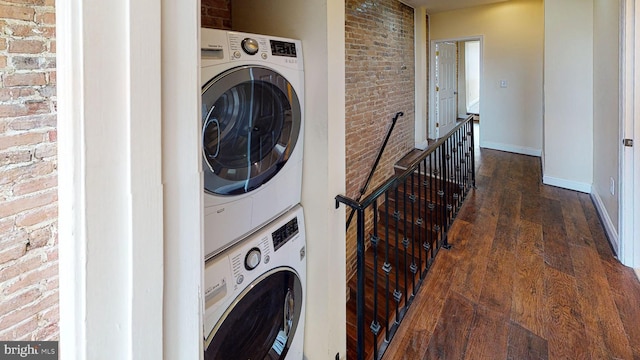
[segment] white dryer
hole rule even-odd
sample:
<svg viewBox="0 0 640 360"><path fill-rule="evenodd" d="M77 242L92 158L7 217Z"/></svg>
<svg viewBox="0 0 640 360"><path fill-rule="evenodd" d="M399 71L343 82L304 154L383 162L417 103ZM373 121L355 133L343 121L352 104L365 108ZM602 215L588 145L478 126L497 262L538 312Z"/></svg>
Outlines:
<svg viewBox="0 0 640 360"><path fill-rule="evenodd" d="M305 319L306 255L305 230L303 209L299 205L255 233L205 263L205 294L204 339L205 360L253 359L288 360L301 360L303 356L303 344Z"/></svg>
<svg viewBox="0 0 640 360"><path fill-rule="evenodd" d="M205 236L205 260L217 254L300 202L301 192L304 119L303 91L304 77L301 42L293 39L202 28L201 34L202 132L203 149Z"/></svg>

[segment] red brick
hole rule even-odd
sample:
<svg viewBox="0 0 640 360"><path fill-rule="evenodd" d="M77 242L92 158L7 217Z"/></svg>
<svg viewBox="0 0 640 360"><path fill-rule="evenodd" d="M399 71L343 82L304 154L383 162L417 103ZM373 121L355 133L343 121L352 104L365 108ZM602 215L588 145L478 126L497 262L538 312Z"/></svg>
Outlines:
<svg viewBox="0 0 640 360"><path fill-rule="evenodd" d="M47 266L38 268L27 273L21 274L14 282L3 285L2 293L6 296L10 296L22 289L26 289L38 284L46 284L47 279L51 278L58 275L58 268L57 264L51 264Z"/></svg>
<svg viewBox="0 0 640 360"><path fill-rule="evenodd" d="M0 265L4 264L10 261L18 259L26 253L26 243L18 243L13 245L4 247L5 248L0 249Z"/></svg>
<svg viewBox="0 0 640 360"><path fill-rule="evenodd" d="M35 10L32 8L19 6L5 5L0 5L0 14L2 14L2 17L6 19L29 20L33 20L34 18Z"/></svg>
<svg viewBox="0 0 640 360"><path fill-rule="evenodd" d="M26 179L31 179L40 176L42 176L53 173L55 169L55 163L48 161L44 161L13 168L2 171L0 171L0 185L12 183ZM0 211L3 209L0 206Z"/></svg>
<svg viewBox="0 0 640 360"><path fill-rule="evenodd" d="M46 227L45 228L39 229L32 231L29 235L29 243L27 247L27 251L28 251L45 246L52 238L51 228Z"/></svg>
<svg viewBox="0 0 640 360"><path fill-rule="evenodd" d="M48 83L51 84L56 84L57 82L57 71L53 71L49 72L49 78Z"/></svg>
<svg viewBox="0 0 640 360"><path fill-rule="evenodd" d="M54 6L55 4L55 0L45 0L45 4L43 5L48 6Z"/></svg>
<svg viewBox="0 0 640 360"><path fill-rule="evenodd" d="M43 262L40 256L32 256L26 255L14 263L13 263L0 269L0 283L3 283L18 276L23 273L26 273L35 269L41 266Z"/></svg>
<svg viewBox="0 0 640 360"><path fill-rule="evenodd" d="M14 222L15 222L13 218L1 218L0 221L0 238L7 237L8 233L13 231L14 226ZM2 271L1 267L0 269L0 273ZM1 280L0 280L1 283L3 281Z"/></svg>
<svg viewBox="0 0 640 360"><path fill-rule="evenodd" d="M57 140L57 130L53 130L48 132L48 137L50 142L56 142Z"/></svg>
<svg viewBox="0 0 640 360"><path fill-rule="evenodd" d="M8 128L12 130L17 131L31 130L43 128L56 128L56 115L45 114L47 115L43 115L27 116L18 118L11 120L8 124Z"/></svg>
<svg viewBox="0 0 640 360"><path fill-rule="evenodd" d="M0 88L0 101L5 101L18 100L18 99L32 96L36 94L35 90L32 88L27 88L23 87L23 88L17 87L19 88Z"/></svg>
<svg viewBox="0 0 640 360"><path fill-rule="evenodd" d="M37 302L37 301L41 294L40 289L32 288L14 297L0 303L0 328L5 328L33 317L36 317L37 312L46 307L51 306L51 304L44 304L44 299Z"/></svg>
<svg viewBox="0 0 640 360"><path fill-rule="evenodd" d="M36 195L19 198L14 200L8 201L0 208L0 217L15 215L28 210L43 206L48 205L57 201L57 191L53 190L50 190L43 193L40 193Z"/></svg>
<svg viewBox="0 0 640 360"><path fill-rule="evenodd" d="M0 50L6 50L6 39L4 38L0 38Z"/></svg>
<svg viewBox="0 0 640 360"><path fill-rule="evenodd" d="M20 4L30 5L41 6L45 4L45 1L43 0L2 0L5 2Z"/></svg>
<svg viewBox="0 0 640 360"><path fill-rule="evenodd" d="M14 164L27 163L31 161L32 156L31 151L27 150L20 150L16 151L10 151L0 152L0 166L5 166L10 164Z"/></svg>
<svg viewBox="0 0 640 360"><path fill-rule="evenodd" d="M46 253L47 259L47 261L57 261L58 259L58 248L56 247Z"/></svg>
<svg viewBox="0 0 640 360"><path fill-rule="evenodd" d="M57 147L56 143L44 143L36 146L35 154L35 158L38 159L50 158L51 157L57 156Z"/></svg>
<svg viewBox="0 0 640 360"><path fill-rule="evenodd" d="M55 25L55 13L50 12L46 12L48 13L36 14L35 19L36 23L40 24L44 24Z"/></svg>
<svg viewBox="0 0 640 360"><path fill-rule="evenodd" d="M37 317L33 316L0 332L0 339L7 341L17 341L22 338L27 337L38 329L38 321Z"/></svg>
<svg viewBox="0 0 640 360"><path fill-rule="evenodd" d="M5 75L4 79L4 83L5 87L20 86L32 86L45 85L46 83L45 74L41 72L31 72L27 73L20 73Z"/></svg>
<svg viewBox="0 0 640 360"><path fill-rule="evenodd" d="M55 324L51 324L43 328L39 328L33 336L31 341L37 341L40 339L44 339L44 341L58 341L59 337L59 327L57 323Z"/></svg>
<svg viewBox="0 0 640 360"><path fill-rule="evenodd" d="M4 136L0 135L0 151L10 148L15 147L27 145L35 145L43 141L44 137L42 133L22 133L16 135Z"/></svg>
<svg viewBox="0 0 640 360"><path fill-rule="evenodd" d="M7 67L7 57L5 56L0 56L0 69L1 67L3 69Z"/></svg>
<svg viewBox="0 0 640 360"><path fill-rule="evenodd" d="M55 174L51 176L34 178L23 182L17 183L13 188L13 196L21 196L48 189L55 188L57 185L57 175ZM19 225L17 221L18 226L30 226L40 222L40 221L28 224L26 223L21 223Z"/></svg>
<svg viewBox="0 0 640 360"><path fill-rule="evenodd" d="M18 24L7 24L5 27L5 32L13 37L17 37L21 38L28 37L40 34L36 31L36 27L30 25Z"/></svg>
<svg viewBox="0 0 640 360"><path fill-rule="evenodd" d="M51 40L53 41L50 42L49 51L52 53L56 53L57 51L56 41Z"/></svg>

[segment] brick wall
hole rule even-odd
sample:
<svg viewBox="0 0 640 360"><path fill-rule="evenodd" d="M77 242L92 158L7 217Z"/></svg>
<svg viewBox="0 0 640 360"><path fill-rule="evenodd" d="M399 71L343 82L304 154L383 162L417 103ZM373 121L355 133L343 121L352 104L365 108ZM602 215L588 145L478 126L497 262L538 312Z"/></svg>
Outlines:
<svg viewBox="0 0 640 360"><path fill-rule="evenodd" d="M382 0L374 2L366 0L347 0L345 17L346 67L346 186L347 196L355 198L365 181L395 113L400 111L404 112L404 116L399 119L369 189L373 190L392 175L394 163L414 147L414 112L415 94L414 47L414 17L413 9L395 0ZM347 237L347 277L355 272L355 218Z"/></svg>
<svg viewBox="0 0 640 360"><path fill-rule="evenodd" d="M58 340L58 307L57 193L56 116L55 25L54 0L0 0L0 260L0 340Z"/></svg>
<svg viewBox="0 0 640 360"><path fill-rule="evenodd" d="M201 26L207 28L224 29L231 30L231 0L201 0Z"/></svg>

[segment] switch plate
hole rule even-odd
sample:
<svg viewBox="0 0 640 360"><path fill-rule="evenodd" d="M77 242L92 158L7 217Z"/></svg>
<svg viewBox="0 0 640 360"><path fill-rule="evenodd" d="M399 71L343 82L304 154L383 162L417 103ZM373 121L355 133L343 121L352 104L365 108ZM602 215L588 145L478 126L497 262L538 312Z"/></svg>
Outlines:
<svg viewBox="0 0 640 360"><path fill-rule="evenodd" d="M610 176L610 193L613 197L615 194L615 181L612 176L611 178Z"/></svg>

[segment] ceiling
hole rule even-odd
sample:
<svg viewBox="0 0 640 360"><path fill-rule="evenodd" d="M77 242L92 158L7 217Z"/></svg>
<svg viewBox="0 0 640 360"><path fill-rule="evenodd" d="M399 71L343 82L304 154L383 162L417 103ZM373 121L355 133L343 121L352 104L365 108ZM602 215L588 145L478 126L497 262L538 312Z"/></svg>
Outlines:
<svg viewBox="0 0 640 360"><path fill-rule="evenodd" d="M415 8L421 7L425 7L427 11L431 13L458 9L462 8L495 3L503 2L509 0L403 0L401 1Z"/></svg>

